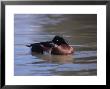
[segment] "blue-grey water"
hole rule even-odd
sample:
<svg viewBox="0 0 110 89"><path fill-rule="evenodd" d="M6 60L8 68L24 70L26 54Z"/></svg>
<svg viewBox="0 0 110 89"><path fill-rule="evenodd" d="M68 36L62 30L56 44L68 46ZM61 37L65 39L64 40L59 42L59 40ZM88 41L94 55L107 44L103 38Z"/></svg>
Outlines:
<svg viewBox="0 0 110 89"><path fill-rule="evenodd" d="M14 75L17 76L96 76L97 74L97 15L93 14L78 14L80 15L74 14L15 14L14 19ZM38 42L47 41L52 40L55 35L59 35L65 38L66 42L67 40L69 44L75 48L75 53L71 55L53 55L46 53L48 54L31 54L30 48L26 47L27 44Z"/></svg>

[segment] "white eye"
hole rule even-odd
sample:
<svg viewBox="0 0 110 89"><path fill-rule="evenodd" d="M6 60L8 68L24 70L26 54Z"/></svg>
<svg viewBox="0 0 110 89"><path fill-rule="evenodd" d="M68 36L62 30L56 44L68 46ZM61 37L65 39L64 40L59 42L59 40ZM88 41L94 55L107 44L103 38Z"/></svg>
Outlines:
<svg viewBox="0 0 110 89"><path fill-rule="evenodd" d="M58 41L58 40L57 39L57 41Z"/></svg>

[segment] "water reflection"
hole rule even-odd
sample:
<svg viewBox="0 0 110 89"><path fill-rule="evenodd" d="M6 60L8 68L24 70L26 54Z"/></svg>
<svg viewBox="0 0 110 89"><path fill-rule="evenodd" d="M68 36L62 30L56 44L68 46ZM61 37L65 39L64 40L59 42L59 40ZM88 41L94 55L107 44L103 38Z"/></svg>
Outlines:
<svg viewBox="0 0 110 89"><path fill-rule="evenodd" d="M35 56L40 59L47 61L51 63L73 63L74 61L73 55L56 55L46 54L44 55L35 53L35 52L30 53L34 56Z"/></svg>

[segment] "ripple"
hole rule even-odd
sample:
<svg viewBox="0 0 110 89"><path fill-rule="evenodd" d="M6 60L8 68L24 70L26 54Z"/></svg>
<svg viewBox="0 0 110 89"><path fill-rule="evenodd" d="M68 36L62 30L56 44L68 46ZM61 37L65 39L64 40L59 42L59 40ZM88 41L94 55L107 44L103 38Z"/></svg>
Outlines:
<svg viewBox="0 0 110 89"><path fill-rule="evenodd" d="M89 64L64 64L59 66L55 71L78 71L85 70L96 69L97 68L97 64L96 63L93 63Z"/></svg>
<svg viewBox="0 0 110 89"><path fill-rule="evenodd" d="M74 55L74 58L81 58L90 57L97 56L97 51L76 51Z"/></svg>

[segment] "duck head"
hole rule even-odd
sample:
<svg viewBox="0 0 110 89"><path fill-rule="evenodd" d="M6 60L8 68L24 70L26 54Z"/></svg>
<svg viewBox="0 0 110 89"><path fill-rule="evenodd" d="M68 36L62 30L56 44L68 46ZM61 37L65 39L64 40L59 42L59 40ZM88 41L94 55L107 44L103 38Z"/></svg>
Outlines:
<svg viewBox="0 0 110 89"><path fill-rule="evenodd" d="M68 45L66 41L65 41L63 37L57 36L55 36L52 41L53 43L59 45L63 44L67 44Z"/></svg>

